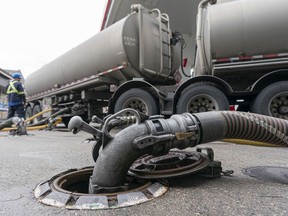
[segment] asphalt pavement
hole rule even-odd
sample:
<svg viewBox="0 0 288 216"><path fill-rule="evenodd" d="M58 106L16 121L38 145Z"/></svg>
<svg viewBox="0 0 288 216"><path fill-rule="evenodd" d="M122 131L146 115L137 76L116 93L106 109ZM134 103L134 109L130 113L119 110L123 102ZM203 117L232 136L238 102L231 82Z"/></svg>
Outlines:
<svg viewBox="0 0 288 216"><path fill-rule="evenodd" d="M33 192L37 184L48 179L57 174L69 169L93 166L91 151L93 143L86 140L90 135L83 132L74 135L63 128L53 131L31 131L28 136L9 136L7 132L0 132L0 215L14 216L29 215L103 215L107 216L120 215L166 215L170 216L179 215L212 215L219 216L230 215L244 216L253 215L288 215L288 189L287 184L262 180L245 175L242 170L248 167L261 166L271 166L288 168L288 161L287 156L288 148L280 147L265 147L216 142L200 145L204 147L210 147L214 150L215 160L221 161L223 170L231 170L235 172L230 176L224 176L214 179L209 179L198 176L190 176L169 180L170 185L167 193L156 199L137 205L125 208L98 210L72 210L44 205L36 200ZM187 150L195 152L195 147Z"/></svg>

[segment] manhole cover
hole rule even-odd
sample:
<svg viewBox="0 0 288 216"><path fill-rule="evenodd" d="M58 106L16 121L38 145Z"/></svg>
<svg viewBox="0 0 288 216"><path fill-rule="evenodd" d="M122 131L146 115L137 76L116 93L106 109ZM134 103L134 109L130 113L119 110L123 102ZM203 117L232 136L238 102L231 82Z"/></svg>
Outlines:
<svg viewBox="0 0 288 216"><path fill-rule="evenodd" d="M288 184L288 169L287 167L283 167L265 166L257 166L255 167L249 167L242 170L243 173L251 177L266 181L279 183L284 184Z"/></svg>
<svg viewBox="0 0 288 216"><path fill-rule="evenodd" d="M127 190L118 192L109 193L89 194L88 191L89 179L93 172L93 167L86 167L79 169L71 169L54 176L49 180L39 183L34 190L34 196L39 202L48 205L58 207L63 207L69 209L79 209L83 210L90 209L104 209L124 207L140 204L161 196L166 193L168 189L167 182L161 181L140 181L128 176L129 182L126 182Z"/></svg>
<svg viewBox="0 0 288 216"><path fill-rule="evenodd" d="M135 177L145 179L153 179L166 178L177 177L191 174L199 171L207 167L210 163L209 157L205 154L198 152L174 151L170 151L167 155L159 156L145 155L135 161L130 168L128 174Z"/></svg>

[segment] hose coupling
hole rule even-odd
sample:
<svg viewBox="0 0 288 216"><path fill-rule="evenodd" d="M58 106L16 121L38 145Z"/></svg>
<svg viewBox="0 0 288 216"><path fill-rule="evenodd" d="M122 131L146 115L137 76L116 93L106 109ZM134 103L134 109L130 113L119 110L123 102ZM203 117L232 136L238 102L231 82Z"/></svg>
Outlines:
<svg viewBox="0 0 288 216"><path fill-rule="evenodd" d="M16 125L16 129L11 130L10 129L9 134L13 136L17 135L19 136L24 135L28 135L26 127L26 123L23 118L21 118L13 117L18 119L13 119L13 123Z"/></svg>
<svg viewBox="0 0 288 216"><path fill-rule="evenodd" d="M196 146L199 142L199 134L198 124L194 116L187 113L183 113L185 114L179 115L175 118L171 118L167 120L160 116L157 118L151 118L145 121L146 126L150 132L150 134L145 135L135 138L133 142L133 146L138 149L142 149L149 146L153 146L153 155L160 155L167 154L171 148L176 148L183 149L189 147Z"/></svg>

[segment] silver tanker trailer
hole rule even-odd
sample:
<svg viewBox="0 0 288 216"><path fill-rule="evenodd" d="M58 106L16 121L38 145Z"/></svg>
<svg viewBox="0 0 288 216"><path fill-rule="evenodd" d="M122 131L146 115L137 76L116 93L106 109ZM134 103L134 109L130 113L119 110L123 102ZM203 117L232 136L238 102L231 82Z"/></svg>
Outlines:
<svg viewBox="0 0 288 216"><path fill-rule="evenodd" d="M288 31L285 24L288 20L288 1L282 0L246 0L224 1L217 3L213 0L204 0L198 5L197 28L193 33L197 37L189 37L186 31L174 32L170 26L177 28L168 14L162 12L158 9L147 9L140 5L133 5L129 15L105 29L93 37L38 70L27 77L25 85L28 96L27 117L32 115L47 107L52 107L54 113L65 107L67 111L63 116L64 123L73 115L81 115L89 119L95 114L103 114L103 107L108 107L108 112L113 113L125 108L133 108L149 115L159 114L170 115L174 113L211 111L212 110L227 110L232 105L237 105L239 109L281 118L288 119ZM196 17L187 13L179 16L179 11L175 7L174 16L180 24L182 20L190 19L190 23L196 23ZM187 75L183 69L186 58L195 59L193 71ZM195 49L192 45L194 38L196 45L196 56L190 51ZM165 0L167 8L173 1ZM191 14L196 8L191 8Z"/></svg>

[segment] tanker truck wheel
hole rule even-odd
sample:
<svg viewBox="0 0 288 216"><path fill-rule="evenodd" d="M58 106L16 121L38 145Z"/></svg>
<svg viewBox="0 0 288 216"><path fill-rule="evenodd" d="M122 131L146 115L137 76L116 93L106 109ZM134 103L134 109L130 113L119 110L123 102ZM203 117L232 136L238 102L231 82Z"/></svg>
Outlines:
<svg viewBox="0 0 288 216"><path fill-rule="evenodd" d="M35 105L33 108L32 114L33 116L37 114L42 111L40 105ZM39 122L42 118L42 116L39 116L33 120L33 123L35 123Z"/></svg>
<svg viewBox="0 0 288 216"><path fill-rule="evenodd" d="M182 93L178 101L177 106L177 113L183 113L185 112L194 113L211 111L224 110L228 110L229 108L229 103L227 98L224 93L214 86L202 83L200 84L195 84L193 85Z"/></svg>
<svg viewBox="0 0 288 216"><path fill-rule="evenodd" d="M252 112L275 117L283 119L288 120L288 81L281 81L272 84L268 86L261 91L253 102L251 110Z"/></svg>
<svg viewBox="0 0 288 216"><path fill-rule="evenodd" d="M27 106L29 107L26 107L25 114L25 118L27 119L31 117L32 117L33 113L32 115L32 110L31 106ZM26 123L29 124L32 122L30 121L28 122Z"/></svg>
<svg viewBox="0 0 288 216"><path fill-rule="evenodd" d="M72 118L70 117L62 117L62 122L65 126L67 129L70 119Z"/></svg>
<svg viewBox="0 0 288 216"><path fill-rule="evenodd" d="M140 89L130 89L122 94L117 100L115 104L114 111L115 113L122 110L123 109L127 108L131 108L143 113L147 115L157 115L158 113L158 108L156 100L151 94L144 90Z"/></svg>

